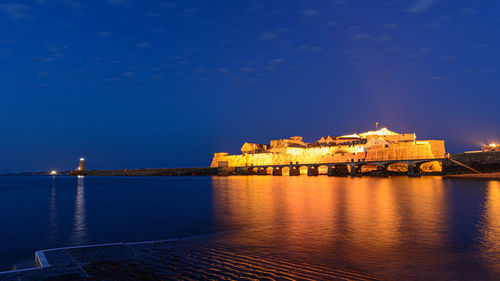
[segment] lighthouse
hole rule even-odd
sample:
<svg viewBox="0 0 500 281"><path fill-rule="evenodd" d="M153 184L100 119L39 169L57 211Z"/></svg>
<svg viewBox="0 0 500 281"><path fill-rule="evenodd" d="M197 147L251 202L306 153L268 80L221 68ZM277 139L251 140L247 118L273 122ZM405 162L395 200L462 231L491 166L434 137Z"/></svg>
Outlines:
<svg viewBox="0 0 500 281"><path fill-rule="evenodd" d="M85 171L85 160L84 158L80 158L78 169L80 171Z"/></svg>

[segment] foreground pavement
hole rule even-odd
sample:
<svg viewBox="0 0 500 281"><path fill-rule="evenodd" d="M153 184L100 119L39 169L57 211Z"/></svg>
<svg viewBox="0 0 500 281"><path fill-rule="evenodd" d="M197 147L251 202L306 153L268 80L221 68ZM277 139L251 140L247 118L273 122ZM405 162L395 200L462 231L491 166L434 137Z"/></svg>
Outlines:
<svg viewBox="0 0 500 281"><path fill-rule="evenodd" d="M0 273L0 280L133 280L376 280L362 274L315 265L300 263L274 257L269 257L246 253L244 249L229 247L223 243L211 242L201 239L155 241L135 243L123 243L53 249L36 252L37 268L6 272Z"/></svg>

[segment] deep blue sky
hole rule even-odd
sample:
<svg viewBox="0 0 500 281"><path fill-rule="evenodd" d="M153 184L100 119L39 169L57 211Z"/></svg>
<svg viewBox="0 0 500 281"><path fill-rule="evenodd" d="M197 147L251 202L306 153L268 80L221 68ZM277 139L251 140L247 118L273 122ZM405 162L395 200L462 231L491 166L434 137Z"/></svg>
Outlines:
<svg viewBox="0 0 500 281"><path fill-rule="evenodd" d="M377 120L390 129L401 132L416 132L418 138L445 139L448 152L457 152L479 148L482 143L500 140L500 2L492 0L479 1L423 0L350 1L346 0L312 1L277 1L261 0L223 1L49 0L2 0L0 4L0 96L0 172L75 168L80 155L87 158L89 167L94 169L115 168L209 166L213 151L237 152L244 141L264 143L272 139L300 135L311 142L325 135L338 135L372 129Z"/></svg>

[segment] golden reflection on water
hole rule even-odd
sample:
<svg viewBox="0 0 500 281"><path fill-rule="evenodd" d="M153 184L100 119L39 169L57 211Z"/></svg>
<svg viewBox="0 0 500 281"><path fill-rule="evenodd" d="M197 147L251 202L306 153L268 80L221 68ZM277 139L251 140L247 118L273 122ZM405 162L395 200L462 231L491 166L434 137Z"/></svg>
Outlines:
<svg viewBox="0 0 500 281"><path fill-rule="evenodd" d="M480 239L481 243L481 256L492 269L492 270L500 274L500 181L489 181L487 188L482 224L480 229L481 237Z"/></svg>
<svg viewBox="0 0 500 281"><path fill-rule="evenodd" d="M429 258L427 249L443 247L447 237L446 227L448 218L447 193L442 178L436 177L409 178L405 177L380 178L366 177L356 178L308 177L235 176L233 177L213 177L213 194L215 218L225 225L249 227L246 235L228 237L231 242L243 247L250 245L315 261L322 259L328 264L332 262L361 266L375 272L380 269L379 261L384 260L390 261L391 267L404 269L418 262L420 266L432 267L439 257Z"/></svg>
<svg viewBox="0 0 500 281"><path fill-rule="evenodd" d="M84 244L87 240L87 228L86 215L85 198L85 194L84 177L79 176L77 180L77 190L76 194L74 215L73 222L73 227L71 241L74 244Z"/></svg>

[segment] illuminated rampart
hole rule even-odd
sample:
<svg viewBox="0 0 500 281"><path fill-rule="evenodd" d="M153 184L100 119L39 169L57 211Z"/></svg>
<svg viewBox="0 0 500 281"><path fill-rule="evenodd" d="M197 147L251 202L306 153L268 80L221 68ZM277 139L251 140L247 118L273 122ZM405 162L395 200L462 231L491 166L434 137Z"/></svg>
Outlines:
<svg viewBox="0 0 500 281"><path fill-rule="evenodd" d="M286 165L292 163L310 164L327 163L339 163L350 162L424 159L443 158L445 154L444 140L416 140L415 134L399 134L383 128L377 131L334 137L323 137L318 141L311 143L303 142L301 137L293 137L289 139L272 140L269 145L263 144L246 143L241 147L242 154L236 155L228 155L228 153L215 153L210 167L234 167L280 165Z"/></svg>

